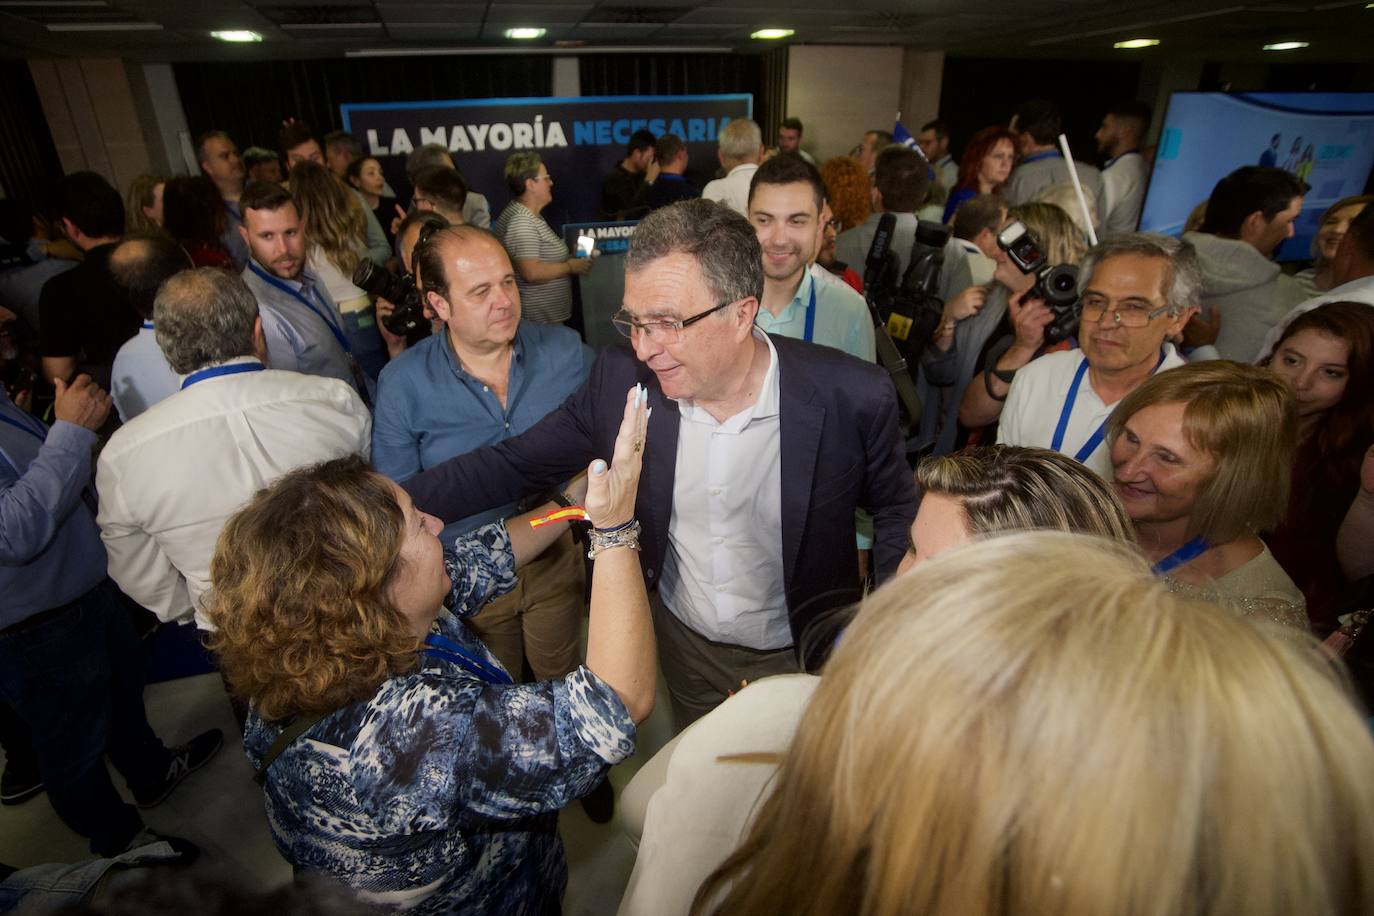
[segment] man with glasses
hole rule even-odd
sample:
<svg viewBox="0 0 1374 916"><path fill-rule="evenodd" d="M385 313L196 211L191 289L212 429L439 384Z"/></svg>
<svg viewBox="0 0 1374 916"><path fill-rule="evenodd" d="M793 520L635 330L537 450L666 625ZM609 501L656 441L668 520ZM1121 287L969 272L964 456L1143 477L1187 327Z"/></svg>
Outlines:
<svg viewBox="0 0 1374 916"><path fill-rule="evenodd" d="M1201 277L1193 246L1170 237L1136 232L1107 240L1088 252L1081 263L1080 282L1082 316L1078 335L1079 349L1046 354L1015 372L1000 419L998 442L1015 445L1045 447L1068 454L1108 479L1111 473L1110 454L1102 441L1105 423L1115 404L1155 373L1185 364L1170 341L1197 311Z"/></svg>
<svg viewBox="0 0 1374 916"><path fill-rule="evenodd" d="M798 669L796 647L812 621L860 596L853 513L861 506L874 512L878 580L891 576L906 549L916 500L898 429L896 396L885 371L839 351L761 332L754 323L763 289L762 253L755 230L743 216L710 201L694 199L650 213L632 235L626 266L624 307L614 321L632 345L604 350L583 387L526 434L443 463L402 483L421 508L445 518L462 517L559 483L594 459L610 455L629 388L643 383L651 409L637 513L644 578L658 589L655 614L660 660L679 729L720 703L742 681Z"/></svg>

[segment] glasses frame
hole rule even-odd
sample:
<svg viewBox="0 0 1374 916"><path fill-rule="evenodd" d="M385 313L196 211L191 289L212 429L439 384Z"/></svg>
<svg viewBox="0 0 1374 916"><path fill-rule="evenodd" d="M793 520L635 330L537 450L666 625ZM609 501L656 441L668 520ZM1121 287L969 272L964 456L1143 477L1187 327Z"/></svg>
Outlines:
<svg viewBox="0 0 1374 916"><path fill-rule="evenodd" d="M627 338L632 338L635 331L648 335L650 339L657 339L666 342L675 342L683 330L708 316L740 301L734 300L724 302L690 317L672 321L638 322L624 316L628 315L623 308L611 318L612 323L621 334ZM652 328L663 332L672 331L674 336L671 340L655 337Z"/></svg>
<svg viewBox="0 0 1374 916"><path fill-rule="evenodd" d="M1170 305L1165 305L1145 312L1145 323L1139 325L1127 324L1122 321L1122 311L1119 307L1113 308L1103 307L1102 312L1095 320L1087 317L1088 306L1080 304L1080 318L1083 322L1100 324L1105 315L1111 314L1117 327L1141 328L1146 327L1156 318L1168 312Z"/></svg>

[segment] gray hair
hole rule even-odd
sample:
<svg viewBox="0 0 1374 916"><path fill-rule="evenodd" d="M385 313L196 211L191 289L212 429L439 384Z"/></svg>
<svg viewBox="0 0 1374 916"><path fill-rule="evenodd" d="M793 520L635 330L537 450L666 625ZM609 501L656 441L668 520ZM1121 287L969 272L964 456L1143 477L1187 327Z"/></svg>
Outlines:
<svg viewBox="0 0 1374 916"><path fill-rule="evenodd" d="M729 122L719 133L718 140L720 154L727 160L752 160L756 158L763 143L761 129L755 121L748 119L737 119Z"/></svg>
<svg viewBox="0 0 1374 916"><path fill-rule="evenodd" d="M427 143L413 150L407 157L405 169L408 180L413 181L416 174L422 169L435 166L451 167L453 163L452 157L447 147L438 143Z"/></svg>
<svg viewBox="0 0 1374 916"><path fill-rule="evenodd" d="M631 236L625 268L627 273L639 272L653 262L673 254L688 254L697 262L708 290L718 302L733 302L750 297L761 298L763 290L762 254L755 230L744 217L729 207L703 199L692 199L653 211L639 223Z"/></svg>
<svg viewBox="0 0 1374 916"><path fill-rule="evenodd" d="M154 303L155 337L173 372L184 376L204 366L254 354L253 330L259 311L257 300L240 276L218 268L200 268L181 272L166 280L159 290Z"/></svg>
<svg viewBox="0 0 1374 916"><path fill-rule="evenodd" d="M1173 317L1199 304L1202 278L1196 251L1189 242L1156 233L1135 232L1109 238L1088 251L1080 264L1079 293L1083 291L1099 264L1109 258L1122 255L1132 255L1166 259L1170 268L1165 292L1169 313Z"/></svg>

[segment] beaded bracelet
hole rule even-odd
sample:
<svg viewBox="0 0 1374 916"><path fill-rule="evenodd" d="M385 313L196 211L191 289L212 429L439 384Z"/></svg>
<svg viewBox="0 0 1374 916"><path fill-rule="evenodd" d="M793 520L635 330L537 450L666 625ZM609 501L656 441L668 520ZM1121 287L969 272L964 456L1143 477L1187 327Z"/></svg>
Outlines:
<svg viewBox="0 0 1374 916"><path fill-rule="evenodd" d="M589 533L589 548L587 555L589 559L595 559L600 553L613 548L625 547L638 550L641 527L637 520L632 519L622 525L609 529L592 528Z"/></svg>

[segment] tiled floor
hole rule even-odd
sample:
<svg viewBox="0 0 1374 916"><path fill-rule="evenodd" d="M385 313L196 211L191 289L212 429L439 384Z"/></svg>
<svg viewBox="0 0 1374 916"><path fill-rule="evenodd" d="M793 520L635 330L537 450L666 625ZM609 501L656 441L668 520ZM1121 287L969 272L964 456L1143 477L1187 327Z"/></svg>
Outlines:
<svg viewBox="0 0 1374 916"><path fill-rule="evenodd" d="M291 870L277 852L269 834L259 789L252 779L252 771L238 744L238 732L217 673L150 685L145 694L145 705L154 730L169 743L178 742L206 729L219 726L226 734L226 746L205 768L191 776L164 804L142 814L150 827L161 832L182 836L202 846L204 856L195 867L246 887L270 888L290 879ZM560 816L560 828L569 861L570 879L563 910L569 916L595 916L614 913L633 866L634 854L616 819L605 825L592 824L575 803ZM19 806L0 808L0 861L18 868L47 862L75 862L89 857L84 840L67 829L54 814L45 794ZM611 779L619 794L641 764L671 737L669 705L661 684L654 715L640 727L638 755L612 770Z"/></svg>

